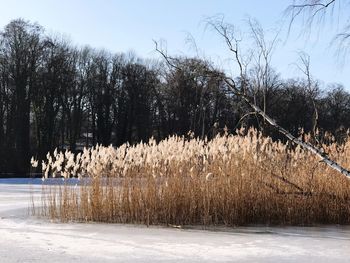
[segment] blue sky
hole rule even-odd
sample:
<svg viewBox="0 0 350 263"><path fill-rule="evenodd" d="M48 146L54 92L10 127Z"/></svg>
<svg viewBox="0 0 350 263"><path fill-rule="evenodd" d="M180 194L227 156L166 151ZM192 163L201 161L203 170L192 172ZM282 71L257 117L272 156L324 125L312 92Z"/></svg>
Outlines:
<svg viewBox="0 0 350 263"><path fill-rule="evenodd" d="M273 67L285 78L301 76L294 64L298 59L297 52L303 50L311 55L311 71L314 77L323 80L325 84L334 82L341 83L350 91L350 75L347 70L350 65L346 62L342 67L335 57L335 49L329 46L332 37L339 28L336 23L322 25L320 30L315 30L308 38L300 36L300 23L295 24L292 33L287 37L287 25L283 21L285 8L292 2L288 0L271 0L267 1L255 0L172 0L124 0L55 0L0 0L0 27L3 28L10 20L21 17L44 26L48 33L63 33L78 45L87 44L95 48L104 48L113 52L122 52L133 51L138 55L145 58L157 57L152 39L158 40L162 39L167 42L168 52L176 54L194 54L193 46L187 43L186 39L190 33L196 41L198 47L204 55L211 58L226 69L230 69L228 59L230 55L221 39L213 32L205 29L205 19L213 16L224 15L227 22L231 23L245 31L247 17L256 18L266 30L283 28L280 34L281 40L276 48L272 60ZM236 73L233 66L230 71Z"/></svg>

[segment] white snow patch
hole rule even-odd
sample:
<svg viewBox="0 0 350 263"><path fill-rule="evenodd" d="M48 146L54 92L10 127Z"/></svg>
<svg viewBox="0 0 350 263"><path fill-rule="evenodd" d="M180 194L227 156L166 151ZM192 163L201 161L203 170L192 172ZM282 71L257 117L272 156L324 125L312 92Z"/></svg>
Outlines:
<svg viewBox="0 0 350 263"><path fill-rule="evenodd" d="M31 204L30 199L30 192L34 193L34 198L39 199L41 188L40 184L30 185L28 180L3 181L0 178L0 262L7 262L308 262L348 262L350 257L350 227L333 226L315 227L246 227L231 229L220 229L220 231L211 231L191 229L176 229L114 224L83 224L75 223L65 224L51 223L46 220L31 217L28 212L28 208Z"/></svg>

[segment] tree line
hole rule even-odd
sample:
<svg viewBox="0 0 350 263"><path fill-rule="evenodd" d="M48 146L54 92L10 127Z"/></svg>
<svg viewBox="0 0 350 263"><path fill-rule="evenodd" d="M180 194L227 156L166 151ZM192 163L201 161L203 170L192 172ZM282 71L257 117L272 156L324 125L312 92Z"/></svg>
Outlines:
<svg viewBox="0 0 350 263"><path fill-rule="evenodd" d="M148 140L152 136L158 140L173 134L186 135L191 131L191 136L211 138L224 131L233 132L240 127L257 127L275 138L279 138L277 133L267 126L259 116L249 113L249 108L215 76L226 74L218 69L216 74L212 74L212 64L200 58L178 57L174 61L182 68L172 67L163 61L144 60L131 53L113 54L105 50L97 50L90 47L77 47L60 36L48 36L40 25L17 18L6 25L0 33L0 173L13 173L22 174L29 171L29 160L32 155L40 159L55 148L79 151L83 147L97 144L118 146L126 142L135 143ZM328 131L341 136L350 126L350 95L342 85L334 84L326 90L322 90L318 82L305 79L284 80L270 67L265 68L263 82L260 75L261 68L253 67L248 70L245 82L255 87L249 96L282 126L297 135L301 128L306 132L312 131L315 108L317 109L317 126L320 131Z"/></svg>

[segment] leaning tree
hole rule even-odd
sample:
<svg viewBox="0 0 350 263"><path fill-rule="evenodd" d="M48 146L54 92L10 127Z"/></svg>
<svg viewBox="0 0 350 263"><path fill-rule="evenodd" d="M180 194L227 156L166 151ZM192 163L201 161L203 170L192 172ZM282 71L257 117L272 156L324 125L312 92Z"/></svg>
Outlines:
<svg viewBox="0 0 350 263"><path fill-rule="evenodd" d="M211 20L207 23L212 29L222 37L234 58L239 73L237 78L228 76L216 70L213 65L209 62L210 68L202 69L201 75L215 77L221 81L223 85L229 89L235 96L239 98L251 108L251 111L243 116L253 115L260 116L264 122L268 124L282 134L289 140L314 154L319 157L320 161L324 163L341 174L350 178L350 171L331 159L323 149L313 144L295 136L290 132L281 126L272 118L266 113L266 97L262 106L256 102L255 94L257 94L257 86L250 83L247 73L247 68L248 64L241 54L240 44L242 40L236 33L234 26L226 23L222 20ZM270 56L275 40L267 44L262 30L257 23L250 23L250 28L257 46L256 45L257 54L263 57L264 63L255 65L263 72L263 80L268 79ZM170 66L179 70L183 70L178 62L178 58L168 55L166 50L161 47L156 41L156 50L165 60ZM309 62L306 56L301 56L305 71L309 81L309 88L311 88L311 81L309 73Z"/></svg>

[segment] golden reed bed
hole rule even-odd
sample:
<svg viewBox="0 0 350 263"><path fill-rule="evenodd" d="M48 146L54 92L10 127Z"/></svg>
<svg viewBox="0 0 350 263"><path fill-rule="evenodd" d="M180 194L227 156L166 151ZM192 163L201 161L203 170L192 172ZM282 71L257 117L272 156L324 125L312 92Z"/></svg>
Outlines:
<svg viewBox="0 0 350 263"><path fill-rule="evenodd" d="M246 135L228 135L218 136L210 141L173 136L158 143L151 139L148 143L142 143L132 146L126 144L118 148L97 146L75 155L67 151L63 153L56 151L43 162L44 177L61 176L65 178L78 177L77 184L64 183L60 186L43 185L42 206L35 207L36 211L55 220L66 221L89 221L172 225L217 225L278 224L308 225L313 224L350 224L350 179L330 169L313 155L298 147L293 148L280 142L275 142L254 130L250 130ZM350 138L343 144L322 145L329 155L345 167L350 167ZM32 160L32 164L36 166L38 161Z"/></svg>

